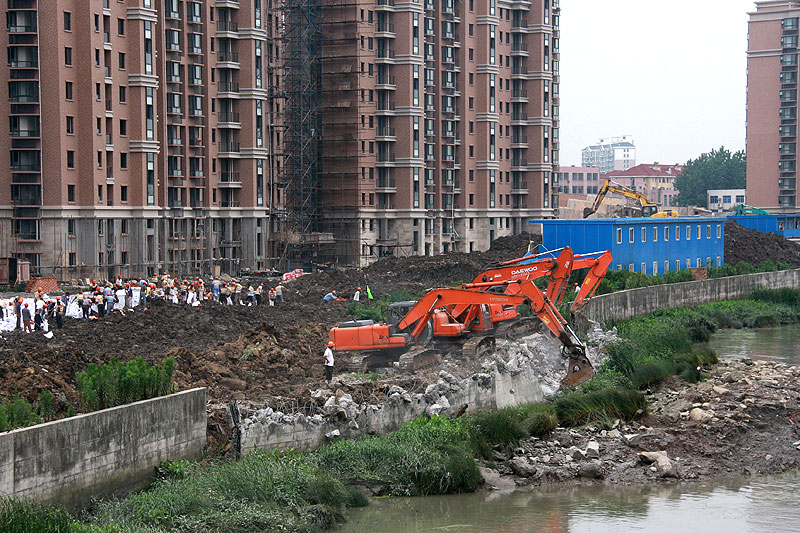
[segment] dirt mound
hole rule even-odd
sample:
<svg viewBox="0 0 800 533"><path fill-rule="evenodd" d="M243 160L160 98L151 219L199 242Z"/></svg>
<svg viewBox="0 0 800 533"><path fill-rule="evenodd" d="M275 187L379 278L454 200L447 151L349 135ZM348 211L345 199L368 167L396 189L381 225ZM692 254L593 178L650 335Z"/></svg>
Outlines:
<svg viewBox="0 0 800 533"><path fill-rule="evenodd" d="M60 412L80 404L74 376L91 364L103 363L114 357L124 361L141 356L151 362L160 361L167 353L176 359L175 381L180 389L201 386L208 387L210 399L225 401L232 398L262 400L273 396L307 398L307 388L320 386L323 372L321 355L328 337L328 329L346 319L347 301L323 303L322 297L333 288L349 300L356 287L369 285L375 297L401 289L416 294L428 288L469 281L482 269L498 262L526 254L531 235L499 238L488 251L470 254L454 253L430 257L388 258L364 269L333 270L310 275L285 283L284 301L275 307L250 307L209 304L198 307L179 306L155 300L146 311L127 312L124 317L117 314L94 321L66 319L64 327L49 340L38 334L6 333L0 346L0 396L10 397L16 390L32 401L42 388L55 395ZM386 383L354 387L350 394L367 399Z"/></svg>
<svg viewBox="0 0 800 533"><path fill-rule="evenodd" d="M759 264L768 259L776 263L782 262L791 264L796 267L800 267L800 245L777 234L762 232L746 228L734 221L725 222L725 263L732 265L742 261L755 265Z"/></svg>

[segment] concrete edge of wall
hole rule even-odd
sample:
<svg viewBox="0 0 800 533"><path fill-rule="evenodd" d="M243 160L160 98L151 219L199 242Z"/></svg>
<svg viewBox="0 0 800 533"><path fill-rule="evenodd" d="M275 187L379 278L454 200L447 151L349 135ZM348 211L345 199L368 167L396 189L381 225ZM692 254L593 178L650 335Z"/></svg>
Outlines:
<svg viewBox="0 0 800 533"><path fill-rule="evenodd" d="M693 306L716 301L731 300L747 298L755 289L778 289L783 288L800 289L800 269L773 272L759 273L646 287L621 291L594 297L587 304L582 313L586 318L604 324L614 321L621 321L649 314L657 310L685 306Z"/></svg>
<svg viewBox="0 0 800 533"><path fill-rule="evenodd" d="M168 460L201 459L206 443L206 388L195 388L186 391L33 426L0 433L0 494L37 500L44 503L76 508L86 505L92 498L117 496L145 487L154 479L155 467Z"/></svg>

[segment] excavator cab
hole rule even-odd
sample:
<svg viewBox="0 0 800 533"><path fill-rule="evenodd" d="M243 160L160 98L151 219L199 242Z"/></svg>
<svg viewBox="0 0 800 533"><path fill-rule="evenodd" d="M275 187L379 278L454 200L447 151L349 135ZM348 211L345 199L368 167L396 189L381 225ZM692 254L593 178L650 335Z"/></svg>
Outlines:
<svg viewBox="0 0 800 533"><path fill-rule="evenodd" d="M656 205L642 205L642 216L645 217L653 217L658 211L658 206Z"/></svg>

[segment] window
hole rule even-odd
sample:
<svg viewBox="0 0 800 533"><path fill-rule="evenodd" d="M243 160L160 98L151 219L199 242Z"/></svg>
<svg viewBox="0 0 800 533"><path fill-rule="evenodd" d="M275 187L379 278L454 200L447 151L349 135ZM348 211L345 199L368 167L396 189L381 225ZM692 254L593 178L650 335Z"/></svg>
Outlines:
<svg viewBox="0 0 800 533"><path fill-rule="evenodd" d="M641 266L641 270L639 271L643 274L646 274L647 272L646 267L646 263L644 262L642 262L640 266Z"/></svg>
<svg viewBox="0 0 800 533"><path fill-rule="evenodd" d="M66 31L71 31L71 13L65 11L63 15L64 15L64 21L63 19L64 29Z"/></svg>
<svg viewBox="0 0 800 533"><path fill-rule="evenodd" d="M123 169L127 169L127 163L128 153L122 152L124 153L120 153L120 168Z"/></svg>
<svg viewBox="0 0 800 533"><path fill-rule="evenodd" d="M66 116L66 133L69 134L74 134L74 117L70 116Z"/></svg>
<svg viewBox="0 0 800 533"><path fill-rule="evenodd" d="M121 186L120 193L122 202L127 202L128 198L128 187L126 186ZM127 230L127 220L123 220L123 229L122 233L129 233L125 230ZM124 154L122 155L126 155L128 154Z"/></svg>
<svg viewBox="0 0 800 533"><path fill-rule="evenodd" d="M676 226L675 235L675 239L676 241L680 241L681 237L680 226Z"/></svg>
<svg viewBox="0 0 800 533"><path fill-rule="evenodd" d="M658 273L658 262L656 261L654 261L652 266L652 270L651 274L653 275L657 275Z"/></svg>
<svg viewBox="0 0 800 533"><path fill-rule="evenodd" d="M122 104L126 102L127 94L127 88L124 86L120 86L119 89L119 100Z"/></svg>
<svg viewBox="0 0 800 533"><path fill-rule="evenodd" d="M634 243L635 241L635 232L634 228L629 228L629 243Z"/></svg>
<svg viewBox="0 0 800 533"><path fill-rule="evenodd" d="M664 228L664 241L667 242L669 241L669 228L670 227L666 226Z"/></svg>
<svg viewBox="0 0 800 533"><path fill-rule="evenodd" d="M670 261L666 260L664 262L664 273L670 272L669 271L669 262Z"/></svg>
<svg viewBox="0 0 800 533"><path fill-rule="evenodd" d="M658 229L657 227L653 227L653 242L658 242Z"/></svg>
<svg viewBox="0 0 800 533"><path fill-rule="evenodd" d="M76 231L76 224L74 219L68 219L67 222L67 231L68 235L73 236L75 235Z"/></svg>
<svg viewBox="0 0 800 533"><path fill-rule="evenodd" d="M709 223L706 228L706 237L707 239L711 239L711 226Z"/></svg>
<svg viewBox="0 0 800 533"><path fill-rule="evenodd" d="M67 66L71 66L72 64L72 48L70 47L65 47L64 52L64 57L65 65Z"/></svg>
<svg viewBox="0 0 800 533"><path fill-rule="evenodd" d="M696 268L700 268L702 265L701 259L702 258L698 257L696 259Z"/></svg>
<svg viewBox="0 0 800 533"><path fill-rule="evenodd" d="M722 257L718 256L716 258L716 266L719 268L721 265L721 258Z"/></svg>
<svg viewBox="0 0 800 533"><path fill-rule="evenodd" d="M686 258L686 267L687 269L691 268L691 260L690 258Z"/></svg>
<svg viewBox="0 0 800 533"><path fill-rule="evenodd" d="M721 237L721 224L719 224L716 226L717 232L717 239L720 239Z"/></svg>
<svg viewBox="0 0 800 533"><path fill-rule="evenodd" d="M701 232L701 226L697 224L696 229L697 239L700 240L701 238L702 233Z"/></svg>
<svg viewBox="0 0 800 533"><path fill-rule="evenodd" d="M125 23L124 19L118 18L118 35L120 36L124 36L125 34Z"/></svg>
<svg viewBox="0 0 800 533"><path fill-rule="evenodd" d="M687 225L686 228L685 235L686 233L686 240L691 240L691 227Z"/></svg>
<svg viewBox="0 0 800 533"><path fill-rule="evenodd" d="M622 244L622 228L617 228L616 232L617 232L616 240L617 244Z"/></svg>
<svg viewBox="0 0 800 533"><path fill-rule="evenodd" d="M629 272L633 272L635 271L634 267L634 263L630 263L628 266L628 268Z"/></svg>
<svg viewBox="0 0 800 533"><path fill-rule="evenodd" d="M73 83L69 81L65 81L65 97L68 101L73 99Z"/></svg>
<svg viewBox="0 0 800 533"><path fill-rule="evenodd" d="M75 167L75 152L72 150L67 150L67 168L70 169L74 169Z"/></svg>
<svg viewBox="0 0 800 533"><path fill-rule="evenodd" d="M67 197L68 202L74 202L75 200L75 185L71 184L67 186Z"/></svg>
<svg viewBox="0 0 800 533"><path fill-rule="evenodd" d="M675 262L676 267L676 271L679 271L681 268L681 263L679 259L676 259Z"/></svg>
<svg viewBox="0 0 800 533"><path fill-rule="evenodd" d="M641 229L641 241L642 243L646 242L647 234L647 228L643 227Z"/></svg>
<svg viewBox="0 0 800 533"><path fill-rule="evenodd" d="M122 137L127 135L127 120L123 119L120 119L119 126L119 133Z"/></svg>
<svg viewBox="0 0 800 533"><path fill-rule="evenodd" d="M126 57L125 53L121 52L119 54L119 69L123 69L123 71L126 67Z"/></svg>

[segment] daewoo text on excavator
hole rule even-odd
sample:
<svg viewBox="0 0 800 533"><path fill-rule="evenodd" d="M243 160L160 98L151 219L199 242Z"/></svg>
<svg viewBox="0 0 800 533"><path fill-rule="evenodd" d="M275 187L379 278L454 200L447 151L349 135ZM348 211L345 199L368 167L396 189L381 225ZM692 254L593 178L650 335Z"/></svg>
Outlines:
<svg viewBox="0 0 800 533"><path fill-rule="evenodd" d="M604 184L599 191L592 206L584 209L583 218L587 218L598 210L606 196L610 192L615 193L638 202L640 211L642 217L654 217L658 218L671 217L678 217L678 212L673 210L663 211L659 211L658 204L652 202L643 194L629 187L622 185L611 180L606 180Z"/></svg>

